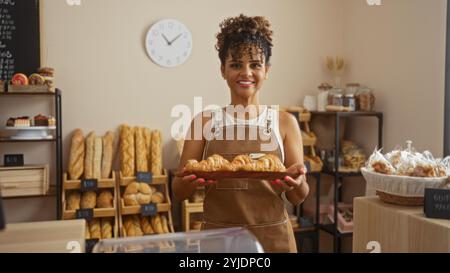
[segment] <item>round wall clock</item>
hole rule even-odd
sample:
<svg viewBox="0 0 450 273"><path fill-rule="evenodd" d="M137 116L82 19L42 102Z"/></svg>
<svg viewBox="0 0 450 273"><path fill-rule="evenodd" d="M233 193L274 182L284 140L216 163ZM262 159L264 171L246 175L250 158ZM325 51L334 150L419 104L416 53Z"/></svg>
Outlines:
<svg viewBox="0 0 450 273"><path fill-rule="evenodd" d="M152 25L147 34L146 41L146 47L147 53L153 62L162 67L168 68L175 67L182 64L187 61L192 51L193 44L191 32L189 30L184 24L179 21L172 19L163 19Z"/></svg>

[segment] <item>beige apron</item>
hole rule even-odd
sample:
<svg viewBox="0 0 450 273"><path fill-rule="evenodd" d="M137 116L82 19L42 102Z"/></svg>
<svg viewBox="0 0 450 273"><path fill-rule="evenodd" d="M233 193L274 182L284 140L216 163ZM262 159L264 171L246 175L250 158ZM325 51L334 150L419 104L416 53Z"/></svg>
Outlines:
<svg viewBox="0 0 450 273"><path fill-rule="evenodd" d="M207 186L204 202L204 218L203 229L212 229L230 227L245 227L253 233L261 244L265 252L297 252L294 234L281 194L281 190L274 190L271 186L269 181L256 179L224 179L211 186ZM270 153L282 158L282 153L280 145L277 141L275 150L270 152L261 152L261 143L269 143L268 136L274 136L274 131L271 127L271 120L266 118L266 126L223 124L219 125L213 122L213 132L218 136L221 132L223 137L217 137L206 142L203 157L204 159L214 154L219 154L231 162L236 155L247 154ZM234 129L235 140L225 140L226 132ZM259 132L254 140L249 140L250 129L255 129ZM240 128L245 134L245 140L236 140Z"/></svg>

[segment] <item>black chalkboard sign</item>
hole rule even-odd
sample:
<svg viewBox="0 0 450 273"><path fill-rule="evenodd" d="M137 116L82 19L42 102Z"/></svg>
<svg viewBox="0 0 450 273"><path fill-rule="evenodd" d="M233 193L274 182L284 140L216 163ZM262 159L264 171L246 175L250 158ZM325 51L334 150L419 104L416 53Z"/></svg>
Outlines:
<svg viewBox="0 0 450 273"><path fill-rule="evenodd" d="M93 209L78 209L80 210L76 210L76 219L85 219L86 221L90 221L92 220L94 216L94 212Z"/></svg>
<svg viewBox="0 0 450 273"><path fill-rule="evenodd" d="M425 191L425 200L424 211L427 218L450 219L450 189L436 189L426 188Z"/></svg>
<svg viewBox="0 0 450 273"><path fill-rule="evenodd" d="M148 204L142 205L141 206L141 215L144 216L153 216L157 215L158 211L157 209L157 205L153 203Z"/></svg>
<svg viewBox="0 0 450 273"><path fill-rule="evenodd" d="M6 223L4 215L2 200L2 198L0 194L0 231L4 229L5 229Z"/></svg>
<svg viewBox="0 0 450 273"><path fill-rule="evenodd" d="M96 192L98 189L98 180L96 179L84 179L82 180L81 181L81 187L80 191L83 192L87 192L92 191Z"/></svg>
<svg viewBox="0 0 450 273"><path fill-rule="evenodd" d="M136 177L136 181L139 182L150 184L151 184L153 180L153 176L152 173L148 172L137 172Z"/></svg>
<svg viewBox="0 0 450 273"><path fill-rule="evenodd" d="M22 154L11 154L13 155L8 154L6 155L4 155L4 166L7 167L15 167L24 166L24 155Z"/></svg>
<svg viewBox="0 0 450 273"><path fill-rule="evenodd" d="M0 0L0 79L7 81L10 80L15 73L23 73L28 76L36 71L40 66L40 15L39 0Z"/></svg>

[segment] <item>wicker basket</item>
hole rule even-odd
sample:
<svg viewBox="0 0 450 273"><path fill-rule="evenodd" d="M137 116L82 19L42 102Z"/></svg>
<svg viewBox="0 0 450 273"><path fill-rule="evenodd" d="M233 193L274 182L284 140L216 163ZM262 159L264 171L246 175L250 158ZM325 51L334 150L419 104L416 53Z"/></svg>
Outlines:
<svg viewBox="0 0 450 273"><path fill-rule="evenodd" d="M398 205L407 206L423 206L424 202L424 197L418 197L420 196L414 197L410 197L391 194L380 191L376 191L376 192L380 199L381 200L387 203Z"/></svg>
<svg viewBox="0 0 450 273"><path fill-rule="evenodd" d="M371 171L366 168L361 168L361 171L367 183L367 188L374 189L381 200L388 203L407 206L422 206L424 203L425 188L440 188L444 186L448 183L447 177L431 178L410 177L404 176L382 174Z"/></svg>

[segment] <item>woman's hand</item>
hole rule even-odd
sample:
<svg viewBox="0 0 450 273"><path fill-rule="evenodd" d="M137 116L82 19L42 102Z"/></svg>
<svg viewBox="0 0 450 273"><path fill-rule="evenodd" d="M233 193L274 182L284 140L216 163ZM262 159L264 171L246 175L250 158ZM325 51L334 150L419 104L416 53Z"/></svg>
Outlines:
<svg viewBox="0 0 450 273"><path fill-rule="evenodd" d="M203 186L212 185L217 183L217 181L213 180L206 180L202 178L197 178L196 175L187 175L189 176L185 176L181 179L185 182L191 183L192 184L196 186Z"/></svg>
<svg viewBox="0 0 450 273"><path fill-rule="evenodd" d="M293 190L301 186L303 184L302 183L306 182L306 176L307 170L305 166L302 164L298 163L293 165L286 170L287 173L297 174L301 174L295 179L289 176L285 176L283 180L279 179L270 182L275 188L282 189L282 191L284 191L288 192Z"/></svg>

